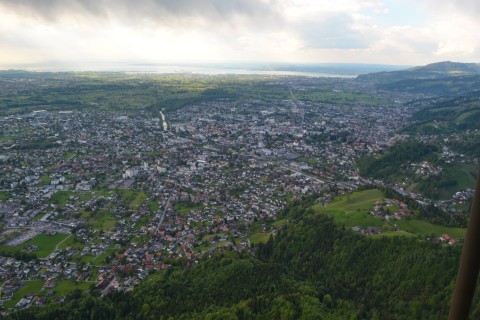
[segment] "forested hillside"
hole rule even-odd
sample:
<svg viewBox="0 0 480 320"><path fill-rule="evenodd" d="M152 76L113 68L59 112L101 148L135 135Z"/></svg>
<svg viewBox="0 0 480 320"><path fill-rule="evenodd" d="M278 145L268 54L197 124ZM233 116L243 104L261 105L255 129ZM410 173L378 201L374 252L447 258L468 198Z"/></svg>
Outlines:
<svg viewBox="0 0 480 320"><path fill-rule="evenodd" d="M429 243L414 238L394 237L367 238L354 233L335 223L332 218L316 213L311 207L314 203L314 197L290 206L280 214L289 222L266 243L257 247L255 258L246 252L235 252L227 250L190 267L179 265L151 277L132 292L100 298L95 291L82 295L79 291L72 294L66 302L41 308L32 308L14 313L10 319L436 319L446 319L458 264L461 248ZM480 315L480 308L473 311L476 318Z"/></svg>
<svg viewBox="0 0 480 320"><path fill-rule="evenodd" d="M448 149L444 149L441 145L434 142L424 143L413 139L398 143L375 156L368 155L357 161L361 176L382 180L388 183L405 183L407 188L430 199L450 199L455 192L475 187L476 167L457 159L453 161L449 160L450 155ZM473 152L478 143L473 140L458 141L454 135L450 136L451 143L442 142L454 150L460 151L467 149ZM453 155L459 157L461 155Z"/></svg>
<svg viewBox="0 0 480 320"><path fill-rule="evenodd" d="M434 153L439 151L437 146L423 143L414 140L401 143L395 145L382 154L376 157L364 157L359 163L360 173L364 176L369 176L378 179L385 179L389 181L402 178L409 173L408 165L411 163L419 162L427 160L430 161L436 161L439 157Z"/></svg>
<svg viewBox="0 0 480 320"><path fill-rule="evenodd" d="M403 131L410 134L450 134L461 133L467 130L474 130L480 128L479 119L480 121L480 98L477 96L473 97L472 96L443 100L438 102L413 114L412 119L412 124L405 128Z"/></svg>

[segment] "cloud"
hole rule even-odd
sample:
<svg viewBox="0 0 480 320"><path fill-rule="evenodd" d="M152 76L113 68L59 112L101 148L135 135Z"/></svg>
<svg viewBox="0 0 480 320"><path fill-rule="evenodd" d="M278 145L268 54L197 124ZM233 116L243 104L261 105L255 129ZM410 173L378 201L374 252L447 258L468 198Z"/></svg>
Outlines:
<svg viewBox="0 0 480 320"><path fill-rule="evenodd" d="M426 9L428 9L430 14L429 25L434 32L434 37L436 41L437 47L432 53L436 56L446 60L475 61L480 59L480 39L477 32L480 28L480 22L478 18L480 14L480 2L476 0L426 0L423 4Z"/></svg>
<svg viewBox="0 0 480 320"><path fill-rule="evenodd" d="M372 41L371 37L367 37L357 25L353 16L349 14L337 13L330 15L326 15L317 19L303 20L296 28L299 34L301 34L306 46L312 48L350 49L367 48Z"/></svg>
<svg viewBox="0 0 480 320"><path fill-rule="evenodd" d="M438 48L434 53L439 56L444 56L449 59L458 57L479 56L478 48L480 48L480 40L476 31L480 29L480 24L477 19L474 19L469 16L461 16L457 14L453 14L437 21L436 22L435 28L438 34Z"/></svg>
<svg viewBox="0 0 480 320"><path fill-rule="evenodd" d="M275 9L275 0L152 0L44 0L0 0L0 7L31 18L41 19L45 22L57 22L63 18L71 19L74 17L78 19L91 18L122 20L136 23L145 22L159 24L183 24L228 23L237 18L250 20L259 25L272 22L279 16Z"/></svg>
<svg viewBox="0 0 480 320"><path fill-rule="evenodd" d="M442 12L447 12L452 13L452 11L460 12L467 15L477 18L480 14L480 2L477 0L429 0L426 2L430 10Z"/></svg>
<svg viewBox="0 0 480 320"><path fill-rule="evenodd" d="M479 57L480 39L476 36L480 25L477 18L480 13L480 0L426 0L421 2L408 0L166 0L0 0L0 62L7 66L11 61L40 62L44 60L80 61L146 61L154 63L168 61L251 61L356 62L406 64L420 64L440 60L471 60Z"/></svg>

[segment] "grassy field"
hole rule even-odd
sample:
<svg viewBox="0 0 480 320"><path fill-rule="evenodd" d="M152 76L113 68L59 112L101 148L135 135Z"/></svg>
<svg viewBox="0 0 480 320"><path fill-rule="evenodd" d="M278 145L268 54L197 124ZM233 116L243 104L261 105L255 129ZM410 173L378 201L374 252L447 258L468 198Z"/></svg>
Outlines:
<svg viewBox="0 0 480 320"><path fill-rule="evenodd" d="M160 209L160 205L158 204L157 200L152 200L148 203L148 207L151 213L155 213L156 212Z"/></svg>
<svg viewBox="0 0 480 320"><path fill-rule="evenodd" d="M18 252L24 250L25 247L29 245L35 245L39 247L38 251L33 251L38 258L45 258L54 251L56 245L68 237L70 235L61 233L58 233L54 235L48 235L44 234L38 235L27 241L26 242L16 246L1 246L0 249L4 250L8 252L13 253Z"/></svg>
<svg viewBox="0 0 480 320"><path fill-rule="evenodd" d="M152 214L150 214L146 213L148 214L143 214L135 223L135 227L133 227L137 230L139 230L143 227L147 227L146 226L148 223L152 218Z"/></svg>
<svg viewBox="0 0 480 320"><path fill-rule="evenodd" d="M51 183L52 179L47 176L41 176L40 179L39 178L41 184L44 185L49 185Z"/></svg>
<svg viewBox="0 0 480 320"><path fill-rule="evenodd" d="M205 207L204 206L203 204L196 204L184 202L178 202L174 204L175 213L181 216L186 216L193 210L201 210Z"/></svg>
<svg viewBox="0 0 480 320"><path fill-rule="evenodd" d="M116 224L117 223L117 219L107 212L100 212L98 213L93 215L89 221L95 229L100 230L109 230L113 228Z"/></svg>
<svg viewBox="0 0 480 320"><path fill-rule="evenodd" d="M59 282L57 286L52 289L56 292L53 296L54 298L67 295L76 289L80 289L82 291L88 290L90 287L92 283L86 282L77 282L70 280L65 280L60 282Z"/></svg>
<svg viewBox="0 0 480 320"><path fill-rule="evenodd" d="M445 233L456 239L464 238L467 229L457 228L453 228L436 225L424 221L418 220L410 220L410 221L403 219L404 220L392 221L394 223L402 230L416 235L427 236L433 235L437 237Z"/></svg>
<svg viewBox="0 0 480 320"><path fill-rule="evenodd" d="M86 192L79 195L79 200L82 201L86 201L90 200L93 196L91 192Z"/></svg>
<svg viewBox="0 0 480 320"><path fill-rule="evenodd" d="M356 192L340 197L328 205L326 208L333 209L331 210L340 209L346 211L347 213L355 211L367 211L371 210L375 202L384 198L382 192L376 188L371 190L367 190Z"/></svg>
<svg viewBox="0 0 480 320"><path fill-rule="evenodd" d="M62 241L70 235L66 234L58 233L54 235L38 235L26 242L18 246L21 249L28 245L35 245L39 247L39 250L33 252L40 258L45 258L54 251L56 245Z"/></svg>
<svg viewBox="0 0 480 320"><path fill-rule="evenodd" d="M201 241L210 241L214 239L216 235L219 239L220 238L226 235L224 234L226 233L216 233L214 234L207 234L203 236Z"/></svg>
<svg viewBox="0 0 480 320"><path fill-rule="evenodd" d="M74 195L74 193L70 191L56 191L48 201L49 204L56 204L61 207L65 206L65 205L71 201L70 198L70 197Z"/></svg>
<svg viewBox="0 0 480 320"><path fill-rule="evenodd" d="M462 190L468 188L475 188L476 178L476 172L477 168L473 165L456 165L451 167L445 168L450 176L454 177L457 183L453 188L446 188L445 192L448 194L449 199L453 193L459 190Z"/></svg>
<svg viewBox="0 0 480 320"><path fill-rule="evenodd" d="M279 219L272 223L272 226L276 228L279 228L287 224L287 220L285 219Z"/></svg>
<svg viewBox="0 0 480 320"><path fill-rule="evenodd" d="M128 190L117 190L115 191L119 194L120 198L125 205L133 207L137 207L144 203L147 197L147 196L144 191Z"/></svg>
<svg viewBox="0 0 480 320"><path fill-rule="evenodd" d="M15 139L15 137L13 136L0 136L0 142L9 141Z"/></svg>
<svg viewBox="0 0 480 320"><path fill-rule="evenodd" d="M405 190L408 192L413 192L417 186L419 184L417 183L413 183Z"/></svg>
<svg viewBox="0 0 480 320"><path fill-rule="evenodd" d="M78 250L82 250L83 249L85 245L82 243L78 241L75 241L75 239L73 235L71 237L67 239L59 245L59 248L63 250L64 250L68 247L72 247Z"/></svg>
<svg viewBox="0 0 480 320"><path fill-rule="evenodd" d="M87 224L91 225L94 228L98 230L109 230L113 228L116 224L117 220L110 212L104 211L98 211L94 212L85 210L80 210L81 214L80 217L83 219L87 219Z"/></svg>
<svg viewBox="0 0 480 320"><path fill-rule="evenodd" d="M401 236L410 237L415 237L415 235L411 233L404 231L387 231L385 232L380 233L382 234L375 235L371 235L372 238L393 237Z"/></svg>
<svg viewBox="0 0 480 320"><path fill-rule="evenodd" d="M226 246L228 246L232 243L229 241L221 241L211 244L209 244L209 246L205 248L200 247L201 251L206 251L213 248L216 248Z"/></svg>
<svg viewBox="0 0 480 320"><path fill-rule="evenodd" d="M10 193L5 191L0 191L0 201L5 201L9 199L10 197Z"/></svg>
<svg viewBox="0 0 480 320"><path fill-rule="evenodd" d="M350 228L354 226L360 226L365 227L374 226L380 228L384 225L384 221L369 214L369 211L373 209L374 203L379 200L383 199L383 195L380 190L372 189L373 190L368 190L357 192L337 198L335 201L324 207L318 205L314 206L314 210L317 212L326 214L334 217L336 221Z"/></svg>
<svg viewBox="0 0 480 320"><path fill-rule="evenodd" d="M66 160L69 160L73 158L76 154L75 152L66 152L63 158Z"/></svg>
<svg viewBox="0 0 480 320"><path fill-rule="evenodd" d="M85 262L84 263L93 265L97 266L104 265L104 259L111 255L112 250L107 250L107 251L97 256L87 255L86 255L81 258L81 262Z"/></svg>
<svg viewBox="0 0 480 320"><path fill-rule="evenodd" d="M47 213L40 213L34 217L33 220L34 221L38 221L42 219L46 214Z"/></svg>
<svg viewBox="0 0 480 320"><path fill-rule="evenodd" d="M29 294L36 294L40 292L43 287L45 281L41 280L31 280L33 281L28 281L24 282L22 287L15 292L13 296L13 299L6 302L5 302L4 306L8 308L13 308L20 299Z"/></svg>
<svg viewBox="0 0 480 320"><path fill-rule="evenodd" d="M249 237L250 243L255 244L260 243L264 243L268 242L271 233L255 233Z"/></svg>
<svg viewBox="0 0 480 320"><path fill-rule="evenodd" d="M208 250L212 248L214 248L232 243L229 241L218 241L214 243L210 243L210 241L211 241L216 237L219 239L224 236L225 236L225 233L218 233L214 234L207 234L202 237L201 241L201 245L199 246L199 250L203 252Z"/></svg>
<svg viewBox="0 0 480 320"><path fill-rule="evenodd" d="M318 160L315 159L310 157L306 157L302 156L304 157L300 157L296 159L297 161L304 162L309 165L314 166L318 164L319 163Z"/></svg>
<svg viewBox="0 0 480 320"><path fill-rule="evenodd" d="M13 308L20 299L29 294L36 294L45 295L46 291L53 290L54 292L53 296L52 296L47 299L54 299L58 297L67 295L76 289L80 289L82 291L88 290L93 282L77 282L70 280L64 280L58 283L54 288L50 289L42 290L45 280L32 280L24 282L22 287L15 292L12 300L5 302L4 306L8 308Z"/></svg>
<svg viewBox="0 0 480 320"><path fill-rule="evenodd" d="M446 233L455 239L464 238L466 229L453 228L436 225L423 221L415 219L410 220L404 219L400 220L394 219L389 220L401 230L396 232L391 225L383 219L372 216L368 213L373 207L374 203L378 200L382 200L383 196L379 189L368 190L361 191L339 197L335 201L324 207L316 205L313 207L316 212L323 213L332 216L338 223L343 224L348 228L356 226L367 227L373 226L381 229L383 233L375 237L382 236L415 236L419 235L423 237L433 236L437 237ZM393 213L395 208L391 208Z"/></svg>

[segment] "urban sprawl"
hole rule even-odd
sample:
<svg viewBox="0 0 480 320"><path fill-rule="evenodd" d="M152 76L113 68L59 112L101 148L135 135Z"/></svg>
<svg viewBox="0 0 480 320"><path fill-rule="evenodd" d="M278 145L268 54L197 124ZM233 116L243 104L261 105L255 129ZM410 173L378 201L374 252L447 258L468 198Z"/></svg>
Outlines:
<svg viewBox="0 0 480 320"><path fill-rule="evenodd" d="M1 303L7 305L28 281L37 281L47 294L43 296L26 295L12 307L20 308L45 304L49 296L58 301L64 299L60 283L70 281L105 295L115 290L131 290L149 274L181 261L188 265L219 250L250 250L258 237L276 232L275 222L277 213L290 202L312 194L322 194L323 205L331 201L333 188L342 194L365 185L383 185L383 182L360 177L355 164L361 155L374 154L406 138L405 134L398 134L416 108L395 101L395 106L343 105L298 101L293 93L304 89L301 81L290 80L291 99L268 102L253 99L237 101L227 99L201 102L173 111L164 110L154 117L142 110L134 114L106 111L41 111L0 118L3 137L0 141L0 214L3 218L1 235L4 251L20 247L23 255L36 255L36 259L23 259L21 254L0 256ZM384 219L383 204L398 207L386 219L401 219L411 212L406 204L390 198L386 204L377 203L370 213ZM411 164L418 174L433 175L440 170L427 162ZM429 201L399 185L389 187L424 204ZM472 195L471 189L457 194L452 201L463 201ZM450 159L462 156L443 149L444 157ZM378 229L357 227L355 231L377 233Z"/></svg>

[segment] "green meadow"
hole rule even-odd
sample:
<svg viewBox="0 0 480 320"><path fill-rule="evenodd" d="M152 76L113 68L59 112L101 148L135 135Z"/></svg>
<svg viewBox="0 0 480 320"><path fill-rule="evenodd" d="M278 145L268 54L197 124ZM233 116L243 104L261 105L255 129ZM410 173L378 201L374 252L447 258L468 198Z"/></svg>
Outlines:
<svg viewBox="0 0 480 320"><path fill-rule="evenodd" d="M22 244L15 246L2 246L1 248L9 252L15 252L24 250L25 247L29 245L34 245L40 248L34 252L38 258L45 258L52 253L57 245L64 240L70 235L62 233L56 233L55 235L41 234L36 236Z"/></svg>
<svg viewBox="0 0 480 320"><path fill-rule="evenodd" d="M261 243L267 243L271 234L272 233L255 233L249 237L250 243L254 244Z"/></svg>
<svg viewBox="0 0 480 320"><path fill-rule="evenodd" d="M23 282L23 286L16 291L13 295L13 299L5 302L4 306L8 308L13 308L25 295L32 294L38 294L41 290L43 288L44 282L43 280L30 280L32 281L27 281Z"/></svg>
<svg viewBox="0 0 480 320"><path fill-rule="evenodd" d="M381 228L385 222L385 221L369 214L369 211L372 210L376 201L383 199L383 195L381 191L376 189L361 191L339 197L329 204L323 207L316 205L313 207L316 212L326 214L333 217L338 222L348 227L360 226L365 227L373 226Z"/></svg>
<svg viewBox="0 0 480 320"><path fill-rule="evenodd" d="M367 190L355 192L347 195L340 196L331 203L323 207L316 205L313 207L316 212L326 214L333 217L339 223L345 225L348 229L355 226L368 227L375 227L380 228L383 232L378 236L418 236L427 237L432 236L437 237L445 233L456 239L464 238L466 230L461 228L455 228L442 226L416 219L406 219L398 220L394 218L390 219L391 225L384 219L375 217L369 214L369 211L373 209L375 202L384 198L382 192L376 188L371 190ZM396 226L401 231L396 231L392 224Z"/></svg>
<svg viewBox="0 0 480 320"><path fill-rule="evenodd" d="M13 299L5 302L4 306L8 308L12 308L26 295L30 294L34 294L42 296L45 296L46 292L51 290L55 293L51 296L46 299L54 299L61 296L65 296L77 289L84 291L89 289L93 282L77 282L70 280L64 280L59 282L54 288L50 289L43 289L45 281L43 280L32 280L30 281L26 281L22 283L22 287L17 290L13 295Z"/></svg>

